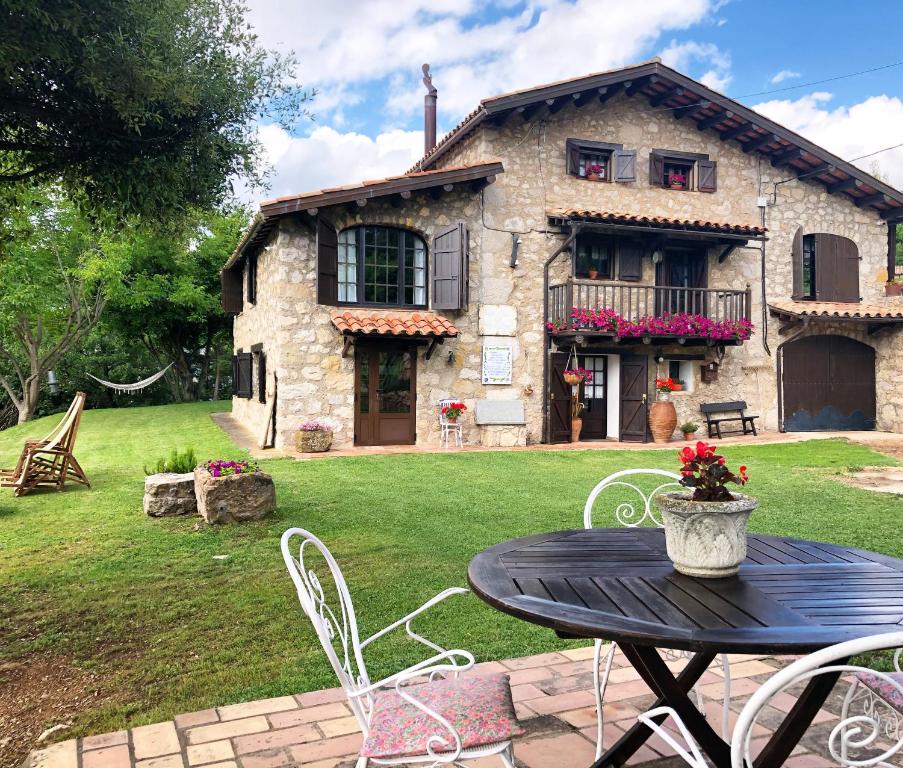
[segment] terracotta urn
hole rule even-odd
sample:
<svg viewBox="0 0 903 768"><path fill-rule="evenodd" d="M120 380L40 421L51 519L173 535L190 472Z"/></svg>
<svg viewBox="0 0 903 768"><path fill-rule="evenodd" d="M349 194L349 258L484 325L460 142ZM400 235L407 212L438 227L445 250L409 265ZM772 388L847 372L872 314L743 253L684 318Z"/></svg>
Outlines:
<svg viewBox="0 0 903 768"><path fill-rule="evenodd" d="M578 442L580 438L580 434L582 430L583 421L582 418L572 418L571 427L571 442Z"/></svg>
<svg viewBox="0 0 903 768"><path fill-rule="evenodd" d="M655 500L663 518L667 553L677 571L686 575L702 578L722 578L735 575L747 552L747 527L749 516L758 506L757 499L734 492L732 501L693 501L691 491L678 491L656 495Z"/></svg>
<svg viewBox="0 0 903 768"><path fill-rule="evenodd" d="M669 443L676 428L678 420L676 410L673 403L665 399L659 399L651 406L649 422L654 442L657 443Z"/></svg>

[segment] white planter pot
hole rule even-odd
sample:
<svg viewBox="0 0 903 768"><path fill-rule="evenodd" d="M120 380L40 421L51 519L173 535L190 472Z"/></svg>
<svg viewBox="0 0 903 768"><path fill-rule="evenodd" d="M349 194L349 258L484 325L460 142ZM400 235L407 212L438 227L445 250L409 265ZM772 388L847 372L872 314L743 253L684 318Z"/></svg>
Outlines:
<svg viewBox="0 0 903 768"><path fill-rule="evenodd" d="M758 505L757 499L734 492L734 500L722 502L692 501L692 491L678 491L656 495L656 502L662 514L668 555L677 571L686 575L704 578L721 578L735 575L746 556L747 548L746 532L749 516Z"/></svg>

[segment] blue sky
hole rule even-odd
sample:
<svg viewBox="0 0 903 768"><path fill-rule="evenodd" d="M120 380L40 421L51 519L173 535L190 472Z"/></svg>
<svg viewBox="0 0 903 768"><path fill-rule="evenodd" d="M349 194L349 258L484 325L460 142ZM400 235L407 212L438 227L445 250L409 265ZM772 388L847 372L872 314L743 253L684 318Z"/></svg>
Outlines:
<svg viewBox="0 0 903 768"><path fill-rule="evenodd" d="M847 159L903 141L903 66L816 85L808 83L903 61L895 31L903 27L903 3L886 1L864 3L751 0L506 0L488 3L475 0L335 0L330 4L309 0L250 0L251 19L265 46L294 51L300 62L299 81L320 91L312 106L317 118L288 133L275 125L261 126L260 136L274 171L270 193L248 193L250 198L298 192L402 172L422 153L422 88L419 65L429 60L439 92L439 133L449 129L486 96L660 56L670 65L755 108ZM877 170L897 187L903 187L903 149L860 162L866 170Z"/></svg>

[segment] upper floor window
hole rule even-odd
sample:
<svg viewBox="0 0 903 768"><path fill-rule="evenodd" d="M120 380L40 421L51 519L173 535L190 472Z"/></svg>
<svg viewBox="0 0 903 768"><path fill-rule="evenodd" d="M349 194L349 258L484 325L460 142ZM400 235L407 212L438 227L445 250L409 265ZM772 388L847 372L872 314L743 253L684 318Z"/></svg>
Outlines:
<svg viewBox="0 0 903 768"><path fill-rule="evenodd" d="M426 248L423 240L411 231L379 226L360 226L344 230L338 235L337 272L338 302L411 306L426 306Z"/></svg>
<svg viewBox="0 0 903 768"><path fill-rule="evenodd" d="M578 236L572 248L573 270L573 277L595 280L619 280L636 282L642 279L642 263L644 248L642 242L621 238L615 238L600 234L586 233Z"/></svg>
<svg viewBox="0 0 903 768"><path fill-rule="evenodd" d="M717 187L717 164L703 154L656 149L650 155L650 166L649 177L650 185L674 190L685 191L715 192Z"/></svg>
<svg viewBox="0 0 903 768"><path fill-rule="evenodd" d="M636 180L636 152L632 150L624 150L622 144L618 144L570 138L566 141L567 167L568 173L582 179L594 181L609 181L628 182Z"/></svg>
<svg viewBox="0 0 903 768"><path fill-rule="evenodd" d="M859 302L859 255L856 243L848 238L828 233L803 234L801 227L795 235L793 243L793 298L797 300L809 300L847 302Z"/></svg>

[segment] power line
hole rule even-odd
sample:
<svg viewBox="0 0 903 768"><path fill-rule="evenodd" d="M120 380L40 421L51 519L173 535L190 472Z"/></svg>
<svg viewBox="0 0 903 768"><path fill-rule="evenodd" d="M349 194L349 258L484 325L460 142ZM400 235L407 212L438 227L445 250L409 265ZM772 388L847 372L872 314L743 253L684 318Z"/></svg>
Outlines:
<svg viewBox="0 0 903 768"><path fill-rule="evenodd" d="M853 162L873 156L884 152L903 147L903 141L901 143L888 147L863 155L853 158L846 162Z"/></svg>

